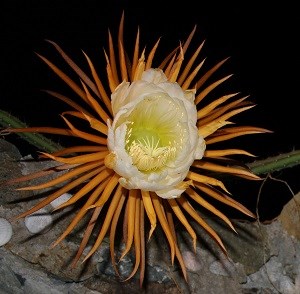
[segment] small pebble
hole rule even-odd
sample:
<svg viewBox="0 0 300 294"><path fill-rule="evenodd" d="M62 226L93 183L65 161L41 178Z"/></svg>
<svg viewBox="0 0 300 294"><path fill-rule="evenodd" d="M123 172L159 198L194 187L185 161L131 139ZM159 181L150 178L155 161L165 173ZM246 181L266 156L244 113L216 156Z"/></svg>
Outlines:
<svg viewBox="0 0 300 294"><path fill-rule="evenodd" d="M45 210L47 209L41 209L27 216L26 216L24 221L27 228L31 233L40 233L45 231L51 227L53 220L52 216Z"/></svg>
<svg viewBox="0 0 300 294"><path fill-rule="evenodd" d="M65 193L63 194L51 202L50 205L54 208L56 208L62 204L68 201L72 196L73 195L69 193Z"/></svg>
<svg viewBox="0 0 300 294"><path fill-rule="evenodd" d="M182 255L183 258L187 269L191 271L195 272L201 269L202 265L201 265L197 256L194 252L190 251L184 251L183 250Z"/></svg>
<svg viewBox="0 0 300 294"><path fill-rule="evenodd" d="M2 246L9 242L11 238L13 233L12 226L9 221L4 218L0 218L0 246Z"/></svg>

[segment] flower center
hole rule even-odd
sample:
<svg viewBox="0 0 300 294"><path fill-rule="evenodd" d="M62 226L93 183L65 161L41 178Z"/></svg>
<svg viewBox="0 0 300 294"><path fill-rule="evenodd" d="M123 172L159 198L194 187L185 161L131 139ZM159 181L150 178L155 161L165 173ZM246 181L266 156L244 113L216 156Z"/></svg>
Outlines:
<svg viewBox="0 0 300 294"><path fill-rule="evenodd" d="M129 146L126 146L127 151L132 158L133 164L141 171L151 171L159 169L165 165L169 159L175 156L176 152L176 147L168 146L160 146L160 139L158 139L153 136L147 136L137 140L133 140Z"/></svg>
<svg viewBox="0 0 300 294"><path fill-rule="evenodd" d="M183 109L178 103L173 101L169 96L163 93L159 93L147 97L138 103L135 107L129 114L124 116L120 119L120 123L126 123L127 127L125 139L125 149L132 159L132 164L136 166L139 171L144 172L158 172L171 163L182 149L186 134L186 125L179 121L183 115Z"/></svg>

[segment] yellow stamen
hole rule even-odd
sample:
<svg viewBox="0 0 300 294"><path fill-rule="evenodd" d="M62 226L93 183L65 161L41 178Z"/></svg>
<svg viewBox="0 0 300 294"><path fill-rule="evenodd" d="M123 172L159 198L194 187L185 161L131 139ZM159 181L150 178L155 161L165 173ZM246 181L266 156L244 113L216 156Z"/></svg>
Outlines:
<svg viewBox="0 0 300 294"><path fill-rule="evenodd" d="M156 170L164 166L169 159L173 157L176 151L176 147L166 146L159 147L160 140L155 141L154 137L152 136L150 141L149 137L143 138L141 140L133 141L129 148L128 153L132 157L133 163L140 171L147 171Z"/></svg>

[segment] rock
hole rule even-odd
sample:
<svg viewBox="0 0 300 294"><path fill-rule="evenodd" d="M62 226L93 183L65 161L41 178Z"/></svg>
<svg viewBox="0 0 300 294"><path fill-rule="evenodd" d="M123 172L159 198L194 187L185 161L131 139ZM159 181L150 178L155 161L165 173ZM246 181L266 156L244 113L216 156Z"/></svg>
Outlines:
<svg viewBox="0 0 300 294"><path fill-rule="evenodd" d="M15 220L13 218L30 207L42 196L26 191L15 191L13 187L1 185L0 190L0 217L10 220L13 227L13 235L10 241L0 248L0 293L28 293L32 294L51 293L85 293L89 294L106 293L166 293L175 294L184 293L195 294L200 292L207 294L273 293L300 294L300 274L299 205L300 194L296 195L284 208L278 218L269 223L248 222L236 220L232 221L238 233L238 235L220 221L201 213L203 217L220 235L228 251L228 257L224 254L204 231L200 227L196 231L198 239L195 253L190 237L185 231L177 230L180 247L188 272L188 283L184 281L178 264L171 265L168 244L160 228L156 229L151 239L147 244L147 258L145 288L140 289L138 279L134 278L127 282L122 282L117 278L110 261L109 244L107 237L91 259L86 263L79 262L75 268L69 266L80 244L84 220L77 226L75 231L54 248L50 247L69 224L76 209L53 214L53 226L46 232L32 234L25 228L24 219ZM4 141L0 140L0 174L0 182L50 165L46 162L37 162L28 157L26 161L20 161L20 156L14 146ZM125 276L130 272L134 263L134 254L129 253L120 264L121 274ZM123 250L119 247L117 253ZM53 208L49 203L49 209Z"/></svg>
<svg viewBox="0 0 300 294"><path fill-rule="evenodd" d="M300 240L300 230L299 226L300 222L300 193L299 193L293 197L284 207L281 213L278 218L282 224L285 230L292 236L293 236L299 240Z"/></svg>

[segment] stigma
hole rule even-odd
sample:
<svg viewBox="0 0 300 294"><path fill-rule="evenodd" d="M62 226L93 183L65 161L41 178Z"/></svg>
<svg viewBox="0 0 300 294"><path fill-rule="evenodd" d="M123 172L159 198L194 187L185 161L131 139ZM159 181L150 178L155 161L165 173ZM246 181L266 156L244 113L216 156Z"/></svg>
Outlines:
<svg viewBox="0 0 300 294"><path fill-rule="evenodd" d="M148 137L139 139L132 141L130 145L127 145L127 153L131 156L133 165L134 165L142 172L156 171L162 168L166 165L168 161L174 157L176 153L176 147L171 146L169 145L165 146L161 146L160 139L154 138L154 136Z"/></svg>

